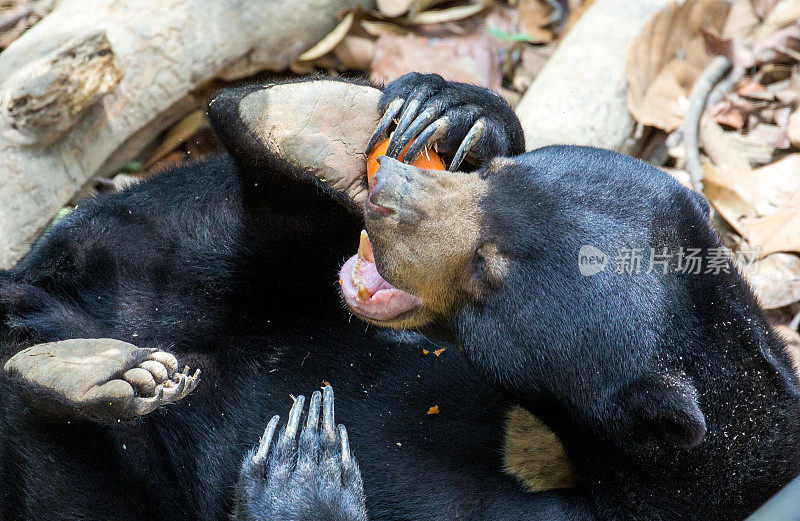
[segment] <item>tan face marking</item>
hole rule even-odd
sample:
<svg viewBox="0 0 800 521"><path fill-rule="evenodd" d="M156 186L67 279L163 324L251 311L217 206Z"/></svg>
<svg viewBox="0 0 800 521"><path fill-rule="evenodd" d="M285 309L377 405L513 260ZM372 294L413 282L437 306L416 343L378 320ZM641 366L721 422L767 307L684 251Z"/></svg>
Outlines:
<svg viewBox="0 0 800 521"><path fill-rule="evenodd" d="M366 211L366 225L373 245L378 272L391 284L422 299L424 306L412 316L386 325L403 328L420 326L438 318L449 316L459 301L479 297L474 279L473 264L483 231L482 211L480 203L488 191L488 181L477 172L469 173L419 169L394 161L384 160L375 178L370 203L387 209L392 213ZM482 246L484 267L489 278L499 284L508 272L508 262L493 243Z"/></svg>

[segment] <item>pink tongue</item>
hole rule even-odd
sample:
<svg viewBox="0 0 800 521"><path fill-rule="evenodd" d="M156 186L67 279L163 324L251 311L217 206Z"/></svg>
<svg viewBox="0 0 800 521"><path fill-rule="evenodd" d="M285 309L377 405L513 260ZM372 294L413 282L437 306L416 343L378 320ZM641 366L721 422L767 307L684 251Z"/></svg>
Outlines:
<svg viewBox="0 0 800 521"><path fill-rule="evenodd" d="M351 272L351 279L360 280L361 284L368 292L371 297L381 289L389 289L393 287L384 280L378 272L375 264L364 259L359 259L357 254L356 259Z"/></svg>
<svg viewBox="0 0 800 521"><path fill-rule="evenodd" d="M422 302L419 298L394 287L380 276L374 263L355 255L345 262L340 271L340 283L343 295L348 305L353 312L364 317L379 321L384 321L393 319L420 306Z"/></svg>

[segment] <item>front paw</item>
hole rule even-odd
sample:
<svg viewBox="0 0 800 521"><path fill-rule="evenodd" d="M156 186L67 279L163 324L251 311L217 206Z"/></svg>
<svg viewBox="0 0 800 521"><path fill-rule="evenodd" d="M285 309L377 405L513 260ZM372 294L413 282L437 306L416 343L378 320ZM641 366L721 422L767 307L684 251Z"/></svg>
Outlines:
<svg viewBox="0 0 800 521"><path fill-rule="evenodd" d="M177 359L169 353L156 349L145 349L114 339L72 339L62 341L35 345L16 354L5 364L4 370L21 383L20 390L37 409L43 409L60 416L74 415L100 420L132 418L148 414L161 405L180 400L194 390L198 383L199 369L191 376L188 367L179 373Z"/></svg>
<svg viewBox="0 0 800 521"><path fill-rule="evenodd" d="M393 122L397 119L397 125L391 137L386 155L395 159L409 146L403 160L409 164L420 155L427 147L435 145L439 153L451 158L449 171L456 171L465 159L477 165L495 157L516 155L524 152L524 137L518 118L505 100L494 92L480 86L445 81L441 76L434 74L409 73L389 84L382 94L378 109L383 116L367 147L367 152L372 149L385 134Z"/></svg>
<svg viewBox="0 0 800 521"><path fill-rule="evenodd" d="M361 475L357 463L351 454L346 430L343 425L334 426L334 399L332 387L326 385L323 398L319 390L313 393L306 422L298 442L297 437L305 397L299 396L291 409L286 426L273 441L280 417L275 415L269 423L257 449L253 450L245 457L236 489L236 503L233 517L234 521L249 521L275 519L286 521L336 520L341 521L367 521ZM319 429L321 401L322 405L322 425Z"/></svg>

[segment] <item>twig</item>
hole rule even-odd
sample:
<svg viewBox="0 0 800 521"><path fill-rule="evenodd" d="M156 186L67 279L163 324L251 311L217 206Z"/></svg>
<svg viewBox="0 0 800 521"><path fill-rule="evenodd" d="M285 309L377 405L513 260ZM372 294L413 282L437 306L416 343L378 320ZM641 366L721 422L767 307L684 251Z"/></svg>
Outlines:
<svg viewBox="0 0 800 521"><path fill-rule="evenodd" d="M800 53L794 50L782 45L776 45L775 50L792 58L797 61L800 61Z"/></svg>
<svg viewBox="0 0 800 521"><path fill-rule="evenodd" d="M746 74L746 68L742 66L735 66L727 76L718 83L709 96L706 106L712 106L719 102L729 93L735 88L738 83ZM670 148L680 145L683 141L683 129L679 127L669 134L665 143L665 147Z"/></svg>
<svg viewBox="0 0 800 521"><path fill-rule="evenodd" d="M746 68L740 65L738 65L733 67L730 73L716 85L709 96L707 103L707 106L712 106L720 101L735 88L738 83L746 75Z"/></svg>
<svg viewBox="0 0 800 521"><path fill-rule="evenodd" d="M689 106L682 126L686 153L686 168L690 176L693 188L698 191L702 191L702 166L700 161L698 141L699 123L706 106L711 91L731 66L730 60L724 56L716 56L702 73L694 85L689 98Z"/></svg>

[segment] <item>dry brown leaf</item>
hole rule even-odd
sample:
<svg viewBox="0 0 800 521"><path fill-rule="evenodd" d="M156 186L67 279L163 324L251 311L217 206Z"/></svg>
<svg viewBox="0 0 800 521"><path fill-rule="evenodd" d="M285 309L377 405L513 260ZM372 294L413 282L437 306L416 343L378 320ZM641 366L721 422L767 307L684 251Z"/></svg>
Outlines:
<svg viewBox="0 0 800 521"><path fill-rule="evenodd" d="M388 17L398 17L407 13L416 14L428 8L447 1L448 0L375 0L380 13Z"/></svg>
<svg viewBox="0 0 800 521"><path fill-rule="evenodd" d="M730 226L742 237L747 237L747 229L741 222L742 217L754 215L755 211L747 191L732 179L732 175L727 175L726 169L717 167L706 161L703 165L703 192L711 205Z"/></svg>
<svg viewBox="0 0 800 521"><path fill-rule="evenodd" d="M734 43L734 39L731 37L724 37L715 31L701 27L701 33L704 39L707 52L711 55L723 55L729 57L735 56Z"/></svg>
<svg viewBox="0 0 800 521"><path fill-rule="evenodd" d="M522 40L534 44L542 44L551 42L554 38L553 32L547 28L537 27L535 21L529 16L526 26L523 28L521 20L522 12L520 9L510 8L495 6L487 15L485 19L485 30L499 39L509 41L518 41Z"/></svg>
<svg viewBox="0 0 800 521"><path fill-rule="evenodd" d="M727 102L723 102L721 107L714 111L714 118L717 123L731 127L737 130L741 130L745 124L745 118L742 112L736 107Z"/></svg>
<svg viewBox="0 0 800 521"><path fill-rule="evenodd" d="M409 35L403 37L384 35L378 38L370 78L377 83L386 83L411 71L441 74L447 80L475 83L497 91L501 83L501 73L496 51L498 44L490 37L482 32L472 35L441 38L431 38Z"/></svg>
<svg viewBox="0 0 800 521"><path fill-rule="evenodd" d="M763 123L759 123L754 126L751 125L746 133L732 132L725 133L728 140L735 149L751 163L755 165L764 165L770 163L774 160L775 151L775 147L774 143L780 138L781 130L775 125Z"/></svg>
<svg viewBox="0 0 800 521"><path fill-rule="evenodd" d="M723 0L689 0L681 5L674 4L654 15L628 49L627 59L628 99L630 110L636 120L643 124L660 128L666 131L673 131L682 123L684 111L679 100L687 97L691 88L709 60L704 48L704 40L700 30L704 28L720 32L725 21L730 5Z"/></svg>
<svg viewBox="0 0 800 521"><path fill-rule="evenodd" d="M478 3L460 6L456 6L445 9L437 10L428 10L408 17L407 23L414 24L430 24L450 22L461 20L476 15L485 9L486 5Z"/></svg>
<svg viewBox="0 0 800 521"><path fill-rule="evenodd" d="M719 55L726 56L734 66L739 66L747 68L751 67L756 63L751 48L742 40L738 38L728 37L724 37L712 30L701 27L701 32L703 36L707 53L712 56Z"/></svg>
<svg viewBox="0 0 800 521"><path fill-rule="evenodd" d="M775 253L760 260L753 267L755 273L745 273L761 304L766 309L775 309L800 301L800 257L786 253Z"/></svg>
<svg viewBox="0 0 800 521"><path fill-rule="evenodd" d="M787 107L781 107L773 110L772 113L774 122L780 130L778 137L775 142L776 149L787 150L792 146L788 134L788 127L791 114L791 108ZM761 114L767 114L766 110Z"/></svg>
<svg viewBox="0 0 800 521"><path fill-rule="evenodd" d="M754 59L757 64L771 63L790 63L800 60L800 22L796 22L774 32L755 42L752 52Z"/></svg>
<svg viewBox="0 0 800 521"><path fill-rule="evenodd" d="M800 378L800 335L797 330L783 324L779 324L774 326L778 333L783 337L787 344L787 349L795 368L796 372Z"/></svg>
<svg viewBox="0 0 800 521"><path fill-rule="evenodd" d="M753 10L760 19L764 19L778 3L781 0L751 0Z"/></svg>
<svg viewBox="0 0 800 521"><path fill-rule="evenodd" d="M593 5L595 0L586 0L581 3L577 3L571 0L569 3L570 7L570 12L565 27L561 34L561 39L566 35L589 8Z"/></svg>
<svg viewBox="0 0 800 521"><path fill-rule="evenodd" d="M704 165L704 174L707 186L704 191L709 201L717 207L722 207L727 221L730 215L738 221L743 218L755 219L772 215L790 204L800 191L800 154L792 154L771 164L751 171L741 171L711 165L709 162ZM737 222L737 227L741 224Z"/></svg>
<svg viewBox="0 0 800 521"><path fill-rule="evenodd" d="M707 112L701 115L699 137L702 143L703 148L706 154L715 165L736 170L747 171L751 170L751 165L747 158L742 154L729 137L736 134L729 132L725 132L720 125L716 123L711 115Z"/></svg>
<svg viewBox="0 0 800 521"><path fill-rule="evenodd" d="M760 215L768 215L775 212L781 207L791 204L794 197L800 190L800 154L791 154L773 163L757 169L752 172L753 180L753 194L758 201L756 208Z"/></svg>
<svg viewBox="0 0 800 521"><path fill-rule="evenodd" d="M737 89L737 93L741 96L752 96L756 95L760 93L765 93L769 90L763 85L754 81L750 81L743 84Z"/></svg>
<svg viewBox="0 0 800 521"><path fill-rule="evenodd" d="M800 110L795 110L791 115L788 122L787 131L787 135L792 145L800 149Z"/></svg>
<svg viewBox="0 0 800 521"><path fill-rule="evenodd" d="M518 5L519 19L520 30L525 33L531 36L535 41L543 43L549 43L553 41L554 37L554 32L547 27L552 9L538 0L521 0Z"/></svg>
<svg viewBox="0 0 800 521"><path fill-rule="evenodd" d="M760 26L755 27L751 34L752 41L758 41L774 33L787 25L796 23L800 18L800 0L788 0L773 8Z"/></svg>
<svg viewBox="0 0 800 521"><path fill-rule="evenodd" d="M751 0L733 0L730 11L725 23L722 33L723 37L744 41L754 28L758 26L761 22L752 5Z"/></svg>
<svg viewBox="0 0 800 521"><path fill-rule="evenodd" d="M748 222L749 241L755 247L759 249L762 255L778 252L800 252L800 202L800 192L798 192L790 203L768 216Z"/></svg>
<svg viewBox="0 0 800 521"><path fill-rule="evenodd" d="M298 61L311 61L319 58L325 55L331 51L345 38L353 24L355 13L350 10L331 32L310 49L306 51L298 57Z"/></svg>

